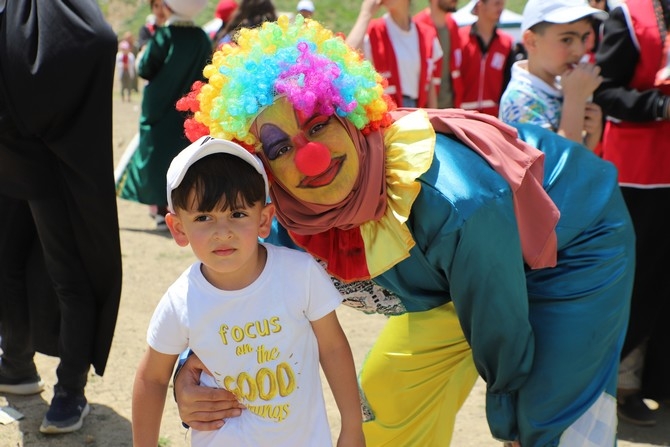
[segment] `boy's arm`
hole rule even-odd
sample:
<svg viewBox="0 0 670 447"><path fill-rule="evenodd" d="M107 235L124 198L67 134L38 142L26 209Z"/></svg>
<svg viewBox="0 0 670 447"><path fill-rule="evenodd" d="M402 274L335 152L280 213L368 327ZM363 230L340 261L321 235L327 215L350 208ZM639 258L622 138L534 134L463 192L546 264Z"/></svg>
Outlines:
<svg viewBox="0 0 670 447"><path fill-rule="evenodd" d="M585 109L587 102L590 102L594 91L599 86L602 81L600 74L600 69L597 65L585 63L580 63L564 73L561 77L561 83L564 97L559 126L557 133L573 141L583 144L585 143L584 139Z"/></svg>
<svg viewBox="0 0 670 447"><path fill-rule="evenodd" d="M320 363L331 389L340 413L341 421L341 430L338 440L337 446L358 447L365 445L362 427L362 415L355 367L351 350L345 335L339 323L336 313L333 311L322 318L311 322L312 327L318 342Z"/></svg>
<svg viewBox="0 0 670 447"><path fill-rule="evenodd" d="M137 369L134 383L132 401L132 430L134 447L154 447L158 445L160 427L168 385L178 355L169 355L160 353L148 347Z"/></svg>
<svg viewBox="0 0 670 447"><path fill-rule="evenodd" d="M561 112L561 118L557 132L560 135L566 138L579 143L584 143L584 137L583 133L585 113L585 103L575 99L571 100L566 95Z"/></svg>

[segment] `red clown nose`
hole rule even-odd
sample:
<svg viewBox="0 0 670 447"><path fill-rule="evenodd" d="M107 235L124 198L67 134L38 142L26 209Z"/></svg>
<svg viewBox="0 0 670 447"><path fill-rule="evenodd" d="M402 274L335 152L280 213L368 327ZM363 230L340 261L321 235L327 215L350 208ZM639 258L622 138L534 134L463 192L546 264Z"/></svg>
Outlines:
<svg viewBox="0 0 670 447"><path fill-rule="evenodd" d="M320 143L314 142L309 142L298 149L295 158L295 164L300 172L307 176L315 176L320 174L326 170L330 164L331 159L330 152L326 146Z"/></svg>

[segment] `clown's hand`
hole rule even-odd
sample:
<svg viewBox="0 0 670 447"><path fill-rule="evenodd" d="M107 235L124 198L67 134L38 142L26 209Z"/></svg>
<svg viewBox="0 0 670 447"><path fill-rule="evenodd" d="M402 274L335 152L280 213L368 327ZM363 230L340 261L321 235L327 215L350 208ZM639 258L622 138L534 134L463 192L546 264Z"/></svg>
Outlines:
<svg viewBox="0 0 670 447"><path fill-rule="evenodd" d="M207 369L197 356L194 354L189 356L177 374L174 379L174 390L181 420L189 426L198 430L215 430L223 426L226 418L239 416L245 407L237 399L234 394L224 389L212 388L201 386L199 381L201 372Z"/></svg>

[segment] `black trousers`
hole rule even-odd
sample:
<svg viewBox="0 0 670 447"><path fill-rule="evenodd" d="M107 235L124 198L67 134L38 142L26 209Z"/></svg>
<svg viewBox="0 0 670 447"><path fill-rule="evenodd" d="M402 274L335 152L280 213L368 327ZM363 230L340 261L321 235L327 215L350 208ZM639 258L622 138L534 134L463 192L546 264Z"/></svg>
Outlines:
<svg viewBox="0 0 670 447"><path fill-rule="evenodd" d="M36 233L28 207L22 205L19 201L0 196L0 206L4 210L5 218L0 220L0 235L6 235L0 242L0 346L3 350L2 363L4 373L16 378L28 376L36 373L33 357L35 352L30 324L29 307L27 296L26 268L30 251L25 248L30 246L36 241ZM9 222L20 220L26 223L19 234L13 234L9 237L10 228Z"/></svg>
<svg viewBox="0 0 670 447"><path fill-rule="evenodd" d="M53 197L28 201L0 196L0 209L4 210L5 218L0 219L0 233L2 240L0 247L0 330L3 366L20 377L35 372L33 333L45 329L34 326L48 323L30 313L39 311L38 306L57 309L57 314L50 317L57 317L57 354L60 360L57 370L58 384L73 389L83 390L92 361L96 328L96 300L73 238L72 229L63 215L64 204L55 193ZM32 257L43 253L48 277L42 279L50 280L50 284L42 284L42 289L48 292L54 290L55 294L48 293L43 297L30 298L28 292L31 278L35 277L29 270ZM58 299L56 307L48 300ZM41 250L35 248L36 243L40 244Z"/></svg>
<svg viewBox="0 0 670 447"><path fill-rule="evenodd" d="M101 376L106 366L116 321L121 289L121 262L118 221L113 172L112 115L112 92L117 38L95 2L88 0L23 0L8 2L0 17L0 208L3 212L0 221L0 326L5 367L34 368L30 360L35 351L44 352L36 338L48 317L56 320L56 348L52 354L61 357L57 372L59 385L83 389L91 364ZM33 326L32 341L25 329ZM53 308L43 319L35 317Z"/></svg>
<svg viewBox="0 0 670 447"><path fill-rule="evenodd" d="M636 270L631 305L631 311L628 329L622 353L622 359L644 341L648 340L642 380L642 389L645 396L657 399L670 399L670 327L668 323L670 316L670 228L666 217L670 211L670 188L644 189L623 187L622 192L631 216L636 234Z"/></svg>

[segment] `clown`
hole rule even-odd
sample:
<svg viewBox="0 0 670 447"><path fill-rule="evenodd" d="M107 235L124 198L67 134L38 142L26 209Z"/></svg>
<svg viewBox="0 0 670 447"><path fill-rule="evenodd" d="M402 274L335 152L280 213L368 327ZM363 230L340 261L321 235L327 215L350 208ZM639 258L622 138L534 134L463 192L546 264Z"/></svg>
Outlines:
<svg viewBox="0 0 670 447"><path fill-rule="evenodd" d="M487 115L454 110L397 109L383 93L383 80L360 55L316 22L297 17L294 24L284 17L259 29L240 31L235 46L221 47L204 71L208 83L198 85L178 106L193 113L185 125L190 140L205 134L236 141L259 154L272 178L271 194L279 222L294 243L321 260L345 296L345 303L390 317L359 373L368 446L449 446L456 414L479 374L487 383L486 412L493 437L527 446L579 445L593 433L575 428L589 419L600 431L599 445L614 445L616 430L615 392L618 357L626 327L633 267L634 233L616 183L616 170L581 147L542 129L528 126L510 127ZM201 429L216 428L241 411L225 390L207 390L196 387L198 359L192 355L176 379L175 390L183 421Z"/></svg>

